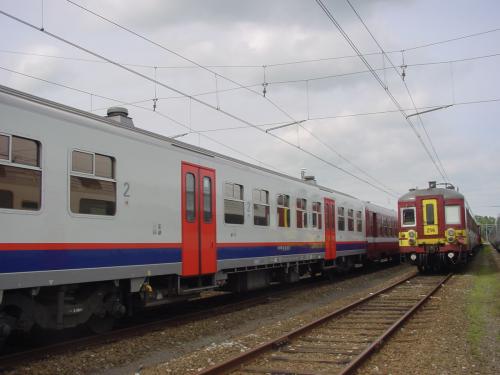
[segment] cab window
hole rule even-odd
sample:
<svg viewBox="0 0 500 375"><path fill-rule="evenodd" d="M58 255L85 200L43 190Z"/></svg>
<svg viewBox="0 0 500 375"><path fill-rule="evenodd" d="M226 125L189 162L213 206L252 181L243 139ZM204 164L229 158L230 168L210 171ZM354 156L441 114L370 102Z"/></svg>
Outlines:
<svg viewBox="0 0 500 375"><path fill-rule="evenodd" d="M460 213L460 206L456 205L452 205L448 206L445 206L445 218L446 224L461 224Z"/></svg>
<svg viewBox="0 0 500 375"><path fill-rule="evenodd" d="M429 225L433 225L435 224L434 219L434 204L430 203L425 205L426 215L426 224Z"/></svg>
<svg viewBox="0 0 500 375"><path fill-rule="evenodd" d="M415 226L416 224L416 211L415 207L410 207L408 208L402 208L401 213L401 225L404 226Z"/></svg>

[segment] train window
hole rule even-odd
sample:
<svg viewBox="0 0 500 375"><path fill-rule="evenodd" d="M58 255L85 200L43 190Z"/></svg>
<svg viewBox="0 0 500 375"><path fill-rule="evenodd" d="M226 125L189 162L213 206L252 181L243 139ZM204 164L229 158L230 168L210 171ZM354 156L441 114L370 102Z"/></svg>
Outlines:
<svg viewBox="0 0 500 375"><path fill-rule="evenodd" d="M33 140L14 136L0 135L0 158L3 164L0 164L0 208L34 211L39 210L41 205L41 183L42 175L40 165L40 142Z"/></svg>
<svg viewBox="0 0 500 375"><path fill-rule="evenodd" d="M348 209L348 231L354 231L354 210L352 209Z"/></svg>
<svg viewBox="0 0 500 375"><path fill-rule="evenodd" d="M404 227L411 226L415 226L416 224L416 211L415 207L411 207L407 208L402 208L401 211L401 225Z"/></svg>
<svg viewBox="0 0 500 375"><path fill-rule="evenodd" d="M231 183L225 183L224 188L224 217L225 223L232 224L244 224L244 205L243 196L244 190L242 185Z"/></svg>
<svg viewBox="0 0 500 375"><path fill-rule="evenodd" d="M0 135L0 159L7 160L11 159L10 158L10 140L8 136L4 135Z"/></svg>
<svg viewBox="0 0 500 375"><path fill-rule="evenodd" d="M73 213L111 216L115 215L116 190L116 186L115 182L106 181L76 176L71 176L70 199L70 208Z"/></svg>
<svg viewBox="0 0 500 375"><path fill-rule="evenodd" d="M460 213L460 206L456 205L452 205L448 206L449 205L445 206L445 218L446 224L461 224Z"/></svg>
<svg viewBox="0 0 500 375"><path fill-rule="evenodd" d="M319 202L313 202L312 205L312 226L313 228L322 229L322 222L321 203Z"/></svg>
<svg viewBox="0 0 500 375"><path fill-rule="evenodd" d="M290 196L285 194L278 194L277 199L277 209L278 223L278 227L284 227L288 228L291 226L290 219Z"/></svg>
<svg viewBox="0 0 500 375"><path fill-rule="evenodd" d="M296 212L297 228L306 228L308 227L307 216L307 200L303 198L297 198L296 203Z"/></svg>
<svg viewBox="0 0 500 375"><path fill-rule="evenodd" d="M115 159L109 156L74 150L72 153L72 172L70 178L70 209L72 213L111 216L115 215L116 211L116 183L114 174L115 168Z"/></svg>
<svg viewBox="0 0 500 375"><path fill-rule="evenodd" d="M12 163L21 164L35 167L39 166L39 151L38 142L33 140L14 136L12 139Z"/></svg>
<svg viewBox="0 0 500 375"><path fill-rule="evenodd" d="M72 171L84 173L89 174L93 174L94 170L93 161L93 154L79 151L72 151Z"/></svg>
<svg viewBox="0 0 500 375"><path fill-rule="evenodd" d="M425 206L427 222L426 223L427 225L431 225L435 224L434 219L434 205L432 204L426 204Z"/></svg>
<svg viewBox="0 0 500 375"><path fill-rule="evenodd" d="M194 222L196 217L196 189L195 176L191 173L187 173L185 177L186 177L185 185L186 213L185 212L187 222Z"/></svg>
<svg viewBox="0 0 500 375"><path fill-rule="evenodd" d="M345 220L344 213L345 215L344 207L338 207L337 211L338 213L338 230L340 231L344 231L345 229Z"/></svg>
<svg viewBox="0 0 500 375"><path fill-rule="evenodd" d="M362 212L360 211L356 211L356 227L358 232L362 232Z"/></svg>
<svg viewBox="0 0 500 375"><path fill-rule="evenodd" d="M270 222L270 215L269 196L269 192L265 190L254 189L252 194L253 198L254 220L254 225L263 226L269 226Z"/></svg>
<svg viewBox="0 0 500 375"><path fill-rule="evenodd" d="M114 173L113 172L113 160L111 157L98 154L95 154L95 175L101 177L109 178L113 178Z"/></svg>
<svg viewBox="0 0 500 375"><path fill-rule="evenodd" d="M204 222L209 223L212 221L212 185L211 178L207 176L206 176L204 177L203 178L203 212Z"/></svg>

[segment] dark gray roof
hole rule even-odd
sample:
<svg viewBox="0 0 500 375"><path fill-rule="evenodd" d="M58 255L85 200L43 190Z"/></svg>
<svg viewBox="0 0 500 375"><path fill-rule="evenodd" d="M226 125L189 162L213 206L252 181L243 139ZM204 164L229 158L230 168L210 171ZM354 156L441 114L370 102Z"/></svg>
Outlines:
<svg viewBox="0 0 500 375"><path fill-rule="evenodd" d="M416 189L407 193L398 199L400 201L404 201L413 200L417 197L427 196L432 195L442 195L446 199L463 199L464 197L462 194L454 190L442 188L429 188L427 189Z"/></svg>

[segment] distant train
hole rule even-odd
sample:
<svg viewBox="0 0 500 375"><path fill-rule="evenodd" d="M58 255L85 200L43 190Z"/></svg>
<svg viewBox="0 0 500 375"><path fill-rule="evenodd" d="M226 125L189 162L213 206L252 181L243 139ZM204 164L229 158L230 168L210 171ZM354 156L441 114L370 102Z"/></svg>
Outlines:
<svg viewBox="0 0 500 375"><path fill-rule="evenodd" d="M12 330L28 331L34 326L53 329L61 329L85 323L95 332L109 328L114 318L146 307L188 298L206 290L221 288L238 292L264 287L274 281L293 282L305 275L324 273L336 268L345 270L369 260L399 259L396 212L316 184L313 178L294 178L169 138L135 128L125 109L115 108L108 111L108 117L102 117L0 86L0 338L6 338Z"/></svg>
<svg viewBox="0 0 500 375"><path fill-rule="evenodd" d="M416 265L420 271L427 271L438 270L466 263L468 258L481 243L480 228L476 222L463 195L456 190L451 184L445 184L445 188L438 188L436 182L429 182L429 189L412 189L398 200L399 216L399 243L401 254L406 256L412 264Z"/></svg>
<svg viewBox="0 0 500 375"><path fill-rule="evenodd" d="M500 251L500 215L497 216L496 223L494 233L494 237L492 241L492 245L499 251Z"/></svg>

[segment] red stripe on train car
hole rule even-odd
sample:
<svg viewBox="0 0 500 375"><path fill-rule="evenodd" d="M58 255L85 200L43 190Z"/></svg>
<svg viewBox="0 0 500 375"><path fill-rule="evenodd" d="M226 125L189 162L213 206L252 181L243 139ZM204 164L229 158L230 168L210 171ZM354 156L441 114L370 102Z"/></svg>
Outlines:
<svg viewBox="0 0 500 375"><path fill-rule="evenodd" d="M71 250L75 249L82 250L117 249L130 249L175 248L181 248L181 243L0 243L0 251L13 250Z"/></svg>

